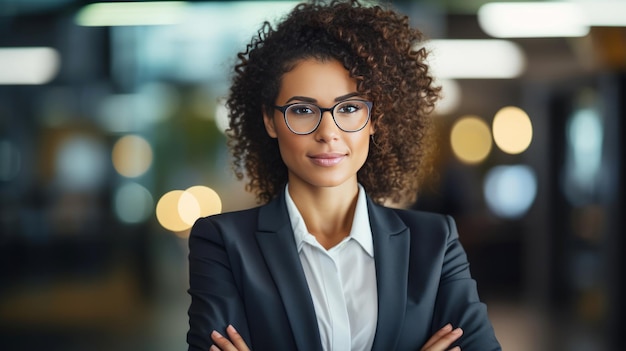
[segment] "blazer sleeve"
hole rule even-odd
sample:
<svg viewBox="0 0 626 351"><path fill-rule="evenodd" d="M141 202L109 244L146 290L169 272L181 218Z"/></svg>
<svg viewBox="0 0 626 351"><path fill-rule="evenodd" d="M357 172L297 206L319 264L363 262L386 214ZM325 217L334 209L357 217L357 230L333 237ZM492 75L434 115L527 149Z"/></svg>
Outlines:
<svg viewBox="0 0 626 351"><path fill-rule="evenodd" d="M224 235L211 217L198 219L192 228L189 240L189 293L191 297L191 303L188 311L190 328L187 334L187 341L190 351L207 351L213 343L210 334L215 329L223 335L228 324L233 324L249 345L250 340L244 306L230 261L225 246Z"/></svg>
<svg viewBox="0 0 626 351"><path fill-rule="evenodd" d="M433 324L433 328L437 329L448 323L452 323L456 327L462 327L464 334L457 343L463 351L500 351L501 347L496 339L494 331L488 317L486 305L480 301L475 280L472 279L466 254L459 240L455 222L450 216L446 216L448 232L439 289L436 300Z"/></svg>

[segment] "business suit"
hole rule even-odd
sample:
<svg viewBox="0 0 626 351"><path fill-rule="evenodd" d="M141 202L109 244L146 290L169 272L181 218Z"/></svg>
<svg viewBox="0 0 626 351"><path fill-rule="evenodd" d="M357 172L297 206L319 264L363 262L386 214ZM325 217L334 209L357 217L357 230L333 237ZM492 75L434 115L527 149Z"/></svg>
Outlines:
<svg viewBox="0 0 626 351"><path fill-rule="evenodd" d="M189 240L190 284L191 305L189 309L190 329L188 336L189 350L208 350L212 342L209 334L215 329L223 333L227 324L233 324L253 350L322 350L314 308L298 255L283 193L262 207L204 218L196 221ZM465 351L501 350L487 316L485 305L478 300L475 282L470 275L466 256L459 242L454 222L448 217L427 213L386 208L375 204L368 198L367 203L373 237L378 293L378 321L372 350L418 350L436 330L448 323L464 328L464 334L457 343Z"/></svg>

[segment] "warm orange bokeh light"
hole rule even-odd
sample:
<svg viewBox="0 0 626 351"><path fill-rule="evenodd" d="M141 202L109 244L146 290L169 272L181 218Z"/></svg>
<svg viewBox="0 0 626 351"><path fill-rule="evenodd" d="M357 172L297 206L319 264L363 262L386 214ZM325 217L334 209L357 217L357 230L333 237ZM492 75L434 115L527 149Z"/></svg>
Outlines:
<svg viewBox="0 0 626 351"><path fill-rule="evenodd" d="M197 201L199 205L200 211L200 215L202 217L220 213L222 209L222 203L220 198L218 194L212 189L208 187L204 186L194 186L187 189L186 191L194 196Z"/></svg>
<svg viewBox="0 0 626 351"><path fill-rule="evenodd" d="M475 116L465 116L458 120L452 128L450 138L452 149L456 157L462 162L470 164L475 164L483 161L491 151L492 145L491 133L488 125L481 119Z"/></svg>
<svg viewBox="0 0 626 351"><path fill-rule="evenodd" d="M128 135L119 139L115 144L112 151L112 158L113 164L117 172L122 175L129 178L141 176L143 174L148 170L152 162L153 154L151 146L143 137L135 135Z"/></svg>
<svg viewBox="0 0 626 351"><path fill-rule="evenodd" d="M186 237L189 230L198 218L220 213L222 209L222 203L218 194L211 188L204 186L193 186L184 191L182 190L173 190L163 195L157 204L156 213L159 223L166 229L173 232L180 237Z"/></svg>
<svg viewBox="0 0 626 351"><path fill-rule="evenodd" d="M529 117L524 110L513 106L508 106L499 110L496 114L494 118L492 127L494 139L497 146L503 151L510 154L518 154L524 152L529 146L532 140L533 130L531 122Z"/></svg>
<svg viewBox="0 0 626 351"><path fill-rule="evenodd" d="M180 208L179 203L184 191L180 190L174 190L163 195L159 200L156 207L156 215L159 222L165 229L175 232L181 232L189 229L191 225L184 221L179 212Z"/></svg>

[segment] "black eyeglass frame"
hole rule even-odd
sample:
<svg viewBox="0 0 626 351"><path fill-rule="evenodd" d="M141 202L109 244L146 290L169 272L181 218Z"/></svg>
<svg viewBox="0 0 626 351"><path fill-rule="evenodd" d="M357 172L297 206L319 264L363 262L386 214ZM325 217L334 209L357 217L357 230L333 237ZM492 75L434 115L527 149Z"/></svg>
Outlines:
<svg viewBox="0 0 626 351"><path fill-rule="evenodd" d="M287 126L292 133L299 135L307 135L312 133L316 131L321 123L323 116L326 111L330 112L334 122L337 127L341 130L348 133L352 133L357 132L361 130L367 126L371 117L371 112L373 104L371 101L350 99L352 100L347 100L341 101L331 107L327 108L321 107L314 103L302 102L297 102L281 106L276 105L272 106L279 111L282 112L284 120ZM356 130L346 130L341 127L337 122L334 115L334 109L341 104L345 103L355 101L363 103L367 106L368 110L367 118L363 126ZM288 108L295 105L313 105L319 109L320 113L317 123L311 131L302 133L303 132L297 132L293 130L288 121L286 114Z"/></svg>

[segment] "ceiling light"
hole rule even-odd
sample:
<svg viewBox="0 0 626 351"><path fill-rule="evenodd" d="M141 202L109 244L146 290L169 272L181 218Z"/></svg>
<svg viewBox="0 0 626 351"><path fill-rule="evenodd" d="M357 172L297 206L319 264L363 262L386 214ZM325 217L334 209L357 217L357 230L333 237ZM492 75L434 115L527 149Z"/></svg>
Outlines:
<svg viewBox="0 0 626 351"><path fill-rule="evenodd" d="M590 26L626 26L626 1L620 0L572 0L572 2L580 6L585 16L586 23Z"/></svg>
<svg viewBox="0 0 626 351"><path fill-rule="evenodd" d="M0 48L0 85L23 84L33 85L44 84L52 80L58 72L60 65L60 57L58 53L55 49L46 47L27 47L25 48Z"/></svg>
<svg viewBox="0 0 626 351"><path fill-rule="evenodd" d="M467 78L514 78L522 74L525 64L525 57L520 47L511 41L501 40L489 40L434 40L426 43L426 47L431 53L429 60L434 76L439 79L444 78L456 79Z"/></svg>
<svg viewBox="0 0 626 351"><path fill-rule="evenodd" d="M183 18L186 2L181 1L154 1L150 2L129 2L93 3L82 8L75 17L76 24L83 26L128 26L151 25L166 25L178 23Z"/></svg>
<svg viewBox="0 0 626 351"><path fill-rule="evenodd" d="M481 27L487 34L497 38L507 38L554 37L581 37L587 35L589 29L583 8L576 3L566 2L517 2L513 3L493 2L482 5L478 11L478 20Z"/></svg>

